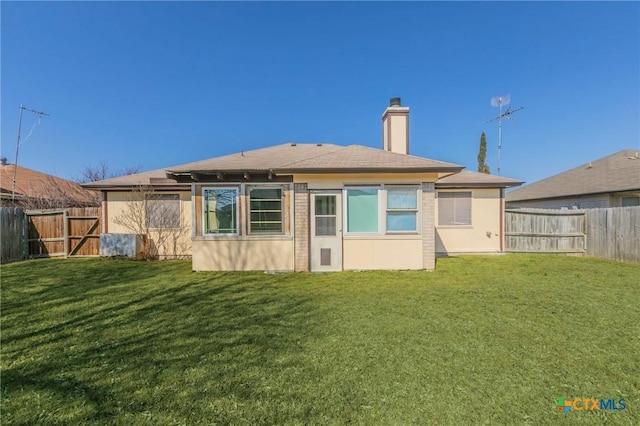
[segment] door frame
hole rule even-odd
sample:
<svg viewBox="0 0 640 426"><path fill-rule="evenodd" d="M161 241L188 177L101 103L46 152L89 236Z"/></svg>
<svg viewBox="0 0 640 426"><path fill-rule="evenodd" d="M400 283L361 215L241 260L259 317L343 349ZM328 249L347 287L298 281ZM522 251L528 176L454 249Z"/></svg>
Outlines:
<svg viewBox="0 0 640 426"><path fill-rule="evenodd" d="M344 258L343 234L344 224L342 202L342 189L334 190L310 190L309 241L309 257L310 271L314 272L335 271L342 271ZM335 236L315 236L316 215L315 210L315 197L331 195L335 196L336 203L335 207L336 227L336 232ZM330 265L321 265L320 249L324 248L330 249ZM324 245L328 247L321 247Z"/></svg>

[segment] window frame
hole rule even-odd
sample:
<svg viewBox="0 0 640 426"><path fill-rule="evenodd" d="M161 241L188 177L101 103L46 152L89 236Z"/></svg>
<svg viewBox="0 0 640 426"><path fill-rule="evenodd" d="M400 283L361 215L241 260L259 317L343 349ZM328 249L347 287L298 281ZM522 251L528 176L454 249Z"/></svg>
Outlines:
<svg viewBox="0 0 640 426"><path fill-rule="evenodd" d="M384 213L384 222L386 234L412 234L419 234L421 205L421 193L419 185L412 185L406 184L404 185L385 185L384 190L385 188ZM389 192L395 189L411 189L415 191L415 198L416 204L415 208L389 208L388 204L389 196ZM415 229L411 230L388 230L388 221L389 213L415 213Z"/></svg>
<svg viewBox="0 0 640 426"><path fill-rule="evenodd" d="M287 216L285 214L285 190L282 186L266 185L261 185L257 186L252 186L248 187L246 192L247 200L246 218L247 230L248 235L253 236L285 235L285 221ZM255 190L280 190L280 231L258 231L252 230L252 220L251 215L253 210L251 203L251 193ZM271 199L270 201L275 201L275 199Z"/></svg>
<svg viewBox="0 0 640 426"><path fill-rule="evenodd" d="M338 221L338 216L340 213L337 207L339 194L335 193L315 193L313 196L313 205L311 206L313 210L313 237L317 237L321 238L326 237L334 237L339 234L337 225ZM317 214L317 203L318 197L332 197L335 201L333 208L333 214L328 213L326 214ZM318 221L319 217L321 219L334 218L333 227L334 233L322 234L318 234Z"/></svg>
<svg viewBox="0 0 640 426"><path fill-rule="evenodd" d="M382 211L382 204L383 198L382 193L383 185L353 185L351 186L345 186L343 190L343 215L344 213L343 224L344 234L354 236L363 236L382 235L383 233L384 225ZM349 213L348 190L364 190L366 189L375 189L377 198L377 208L376 206L377 219L376 224L378 228L374 231L369 232L355 231L349 231Z"/></svg>
<svg viewBox="0 0 640 426"><path fill-rule="evenodd" d="M239 215L240 201L240 188L233 186L206 186L201 188L202 203L201 210L202 214L201 218L202 222L202 235L209 237L219 237L238 236L241 224ZM206 199L205 192L212 190L230 190L235 191L235 232L231 233L222 233L218 232L214 233L207 231L205 216L206 214Z"/></svg>
<svg viewBox="0 0 640 426"><path fill-rule="evenodd" d="M437 191L438 215L437 216L438 223L437 227L452 227L456 228L467 227L473 227L473 191L466 190L464 191ZM457 216L455 209L456 209L455 202L456 198L464 198L462 197L455 197L449 198L454 200L453 223L447 223L445 224L441 223L441 216L442 212L440 199L443 199L442 194L468 194L469 206L469 223L454 223ZM468 197L464 197L465 199Z"/></svg>
<svg viewBox="0 0 640 426"><path fill-rule="evenodd" d="M145 217L145 224L147 229L152 230L164 230L181 229L182 219L182 211L181 198L179 193L159 193L155 193L145 194L144 199L145 207L144 211ZM170 201L177 201L177 211L178 215L177 220L177 226L163 226L165 227L152 226L151 219L148 211L150 202L160 200L153 200L152 197L163 197L166 196L171 196L177 198ZM162 200L165 201L169 201L169 200Z"/></svg>
<svg viewBox="0 0 640 426"><path fill-rule="evenodd" d="M634 207L640 205L640 196L634 195L624 195L620 197L620 206L623 207ZM625 205L625 203L630 200L634 200L634 203Z"/></svg>

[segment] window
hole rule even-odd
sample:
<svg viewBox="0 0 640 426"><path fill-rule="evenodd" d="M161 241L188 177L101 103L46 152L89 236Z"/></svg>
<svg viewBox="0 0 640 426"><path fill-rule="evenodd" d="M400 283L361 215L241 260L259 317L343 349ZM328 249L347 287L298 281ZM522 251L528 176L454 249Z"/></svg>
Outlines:
<svg viewBox="0 0 640 426"><path fill-rule="evenodd" d="M471 207L472 203L471 192L438 192L438 225L471 225Z"/></svg>
<svg viewBox="0 0 640 426"><path fill-rule="evenodd" d="M238 230L237 219L237 200L238 190L234 188L207 188L203 190L203 207L204 225L203 234L237 234Z"/></svg>
<svg viewBox="0 0 640 426"><path fill-rule="evenodd" d="M150 194L146 196L145 212L148 228L155 229L169 229L180 228L180 196L177 194Z"/></svg>
<svg viewBox="0 0 640 426"><path fill-rule="evenodd" d="M378 187L370 188L351 188L346 190L347 214L347 232L352 233L375 233L379 232L379 227L378 212L379 208L378 199Z"/></svg>
<svg viewBox="0 0 640 426"><path fill-rule="evenodd" d="M315 195L315 209L314 213L315 219L315 236L336 236L336 195Z"/></svg>
<svg viewBox="0 0 640 426"><path fill-rule="evenodd" d="M640 197L628 196L622 197L620 206L625 207L636 206L640 205Z"/></svg>
<svg viewBox="0 0 640 426"><path fill-rule="evenodd" d="M417 232L417 188L413 187L386 187L387 193L386 227L388 232Z"/></svg>
<svg viewBox="0 0 640 426"><path fill-rule="evenodd" d="M249 190L250 206L250 233L283 233L283 228L282 193L282 188L253 188Z"/></svg>

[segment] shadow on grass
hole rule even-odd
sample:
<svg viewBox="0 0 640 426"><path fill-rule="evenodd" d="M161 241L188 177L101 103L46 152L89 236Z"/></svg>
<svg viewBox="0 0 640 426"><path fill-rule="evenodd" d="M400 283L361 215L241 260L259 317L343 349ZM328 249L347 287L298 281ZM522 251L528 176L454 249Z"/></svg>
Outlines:
<svg viewBox="0 0 640 426"><path fill-rule="evenodd" d="M91 262L84 268L75 267L54 277L46 277L47 264L41 268L17 268L3 277L2 389L5 421L38 421L31 406L18 407L38 395L46 395L41 421L54 420L53 412L63 410L71 423L131 419L146 411L153 412L157 422L179 421L191 423L195 417L224 423L239 421L229 416L231 406L272 398L286 379L303 367L293 356L313 328L313 306L306 296L288 296L274 290L274 277L262 274L191 273L179 263L169 266L173 273L168 275L166 266L122 261L96 267ZM275 415L264 412L262 419Z"/></svg>

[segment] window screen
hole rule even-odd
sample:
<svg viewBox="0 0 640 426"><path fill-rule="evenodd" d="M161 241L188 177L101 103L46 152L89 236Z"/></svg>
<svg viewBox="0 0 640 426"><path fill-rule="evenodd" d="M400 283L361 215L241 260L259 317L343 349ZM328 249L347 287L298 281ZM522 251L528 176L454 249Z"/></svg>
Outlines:
<svg viewBox="0 0 640 426"><path fill-rule="evenodd" d="M315 236L336 236L336 222L337 224L336 215L337 214L336 207L336 195L315 195L315 202L314 214L315 218Z"/></svg>
<svg viewBox="0 0 640 426"><path fill-rule="evenodd" d="M387 187L387 214L386 219L387 231L396 232L406 232L417 231L417 188L413 187Z"/></svg>
<svg viewBox="0 0 640 426"><path fill-rule="evenodd" d="M180 196L177 194L150 194L146 196L145 213L148 227L157 229L176 228L180 228Z"/></svg>
<svg viewBox="0 0 640 426"><path fill-rule="evenodd" d="M438 192L438 225L471 225L471 209L472 203L471 192Z"/></svg>

